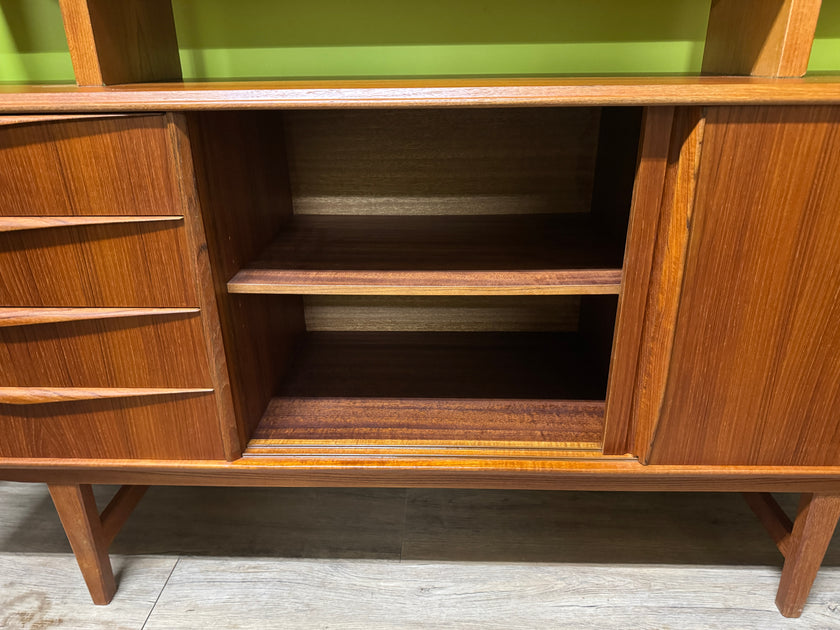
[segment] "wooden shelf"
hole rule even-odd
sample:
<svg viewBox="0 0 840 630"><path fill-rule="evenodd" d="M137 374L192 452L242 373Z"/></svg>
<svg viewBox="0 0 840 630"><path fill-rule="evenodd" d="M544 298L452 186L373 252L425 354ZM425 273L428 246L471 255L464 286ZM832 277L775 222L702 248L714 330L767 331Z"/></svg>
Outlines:
<svg viewBox="0 0 840 630"><path fill-rule="evenodd" d="M598 401L418 398L359 398L353 397L319 398L279 397L272 399L248 446L247 455L295 455L337 452L348 454L370 453L376 447L405 447L422 448L427 455L436 447L458 447L464 456L465 449L510 448L556 448L577 453L599 452L599 443L603 428L604 403Z"/></svg>
<svg viewBox="0 0 840 630"><path fill-rule="evenodd" d="M586 214L559 214L553 215L450 216L295 216L261 257L236 274L227 285L231 293L414 295L496 294L617 294L620 290L622 251L612 240L597 232Z"/></svg>
<svg viewBox="0 0 840 630"><path fill-rule="evenodd" d="M194 110L211 109L268 109L366 107L434 107L559 105L568 106L727 104L817 104L840 103L840 80L835 76L818 76L801 79L678 76L674 77L635 77L376 80L262 81L183 83L139 83L108 87L78 87L70 85L0 85L0 113L36 113Z"/></svg>

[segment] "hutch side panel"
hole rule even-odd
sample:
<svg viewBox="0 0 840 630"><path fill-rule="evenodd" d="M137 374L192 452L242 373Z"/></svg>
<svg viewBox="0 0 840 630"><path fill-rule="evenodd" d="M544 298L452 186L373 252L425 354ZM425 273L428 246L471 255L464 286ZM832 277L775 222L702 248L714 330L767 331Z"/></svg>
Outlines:
<svg viewBox="0 0 840 630"><path fill-rule="evenodd" d="M709 107L681 297L666 391L649 461L656 464L788 465L840 465L840 211L840 107Z"/></svg>

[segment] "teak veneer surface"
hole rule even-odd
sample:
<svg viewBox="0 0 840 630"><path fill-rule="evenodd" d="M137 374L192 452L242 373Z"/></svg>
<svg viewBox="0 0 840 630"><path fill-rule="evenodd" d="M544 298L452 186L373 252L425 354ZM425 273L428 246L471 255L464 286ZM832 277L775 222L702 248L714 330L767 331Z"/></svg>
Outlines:
<svg viewBox="0 0 840 630"><path fill-rule="evenodd" d="M631 119L641 114L637 108L557 107L534 108L514 107L482 108L391 109L383 110L342 109L274 112L282 119L293 205L295 215L499 215L575 213L586 212L600 200L609 212L628 208L630 195L611 176L599 192L594 186L597 162L610 156L633 172L638 133L633 133L632 121L612 129L600 121L608 113L626 112ZM626 199L595 199L605 190L626 192ZM616 143L625 135L629 135L629 150ZM609 150L598 151L599 141L609 144Z"/></svg>
<svg viewBox="0 0 840 630"><path fill-rule="evenodd" d="M702 66L702 71L707 74L744 75L771 77L802 77L806 72L822 0L712 0Z"/></svg>
<svg viewBox="0 0 840 630"><path fill-rule="evenodd" d="M709 109L686 262L665 394L650 462L655 463L769 465L840 465L840 433L837 420L840 407L840 199L840 107L739 107ZM748 164L750 168L728 169L730 164Z"/></svg>
<svg viewBox="0 0 840 630"><path fill-rule="evenodd" d="M606 454L619 454L633 452L633 424L630 420L636 391L635 387L638 367L652 265L660 216L660 206L664 190L675 111L672 107L645 108L629 223L627 228L621 291L618 299L616 323L609 376L603 449Z"/></svg>
<svg viewBox="0 0 840 630"><path fill-rule="evenodd" d="M835 77L814 77L784 80L759 78L678 76L672 77L527 78L501 79L433 79L317 81L273 81L127 84L116 87L99 87L8 85L0 86L0 112L31 113L229 109L372 107L450 107L599 105L773 104L840 103L840 81Z"/></svg>
<svg viewBox="0 0 840 630"><path fill-rule="evenodd" d="M206 390L167 393L159 390L156 395L130 396L131 391L122 390L123 396L116 398L96 398L97 392L90 392L88 399L44 404L0 405L0 433L4 438L0 443L0 456L30 458L132 458L170 460L197 459L223 459L214 392ZM99 391L104 396L108 391Z"/></svg>
<svg viewBox="0 0 840 630"><path fill-rule="evenodd" d="M193 314L200 312L198 308L53 308L18 308L0 307L0 328L6 327L21 326L78 321L141 317L170 316Z"/></svg>
<svg viewBox="0 0 840 630"><path fill-rule="evenodd" d="M226 283L243 265L259 256L292 214L292 204L286 165L283 118L275 112L195 112L186 115L189 153L192 157L194 186L184 186L192 192L202 216L210 265L209 274L218 310L233 403L236 413L238 438L242 449L256 426L286 369L298 336L305 330L302 301L299 296L273 297L229 294Z"/></svg>
<svg viewBox="0 0 840 630"><path fill-rule="evenodd" d="M88 216L84 217L72 216L59 216L49 217L45 216L33 217L6 217L0 216L0 232L20 231L25 230L44 229L90 225L100 225L130 223L141 223L175 221L183 220L183 216Z"/></svg>
<svg viewBox="0 0 840 630"><path fill-rule="evenodd" d="M0 404L24 406L53 404L69 402L112 400L116 399L174 397L211 393L213 389L207 388L183 388L95 387L25 387L0 387Z"/></svg>
<svg viewBox="0 0 840 630"><path fill-rule="evenodd" d="M21 307L198 307L191 260L186 250L183 222L132 223L88 225L6 232L0 233L0 305Z"/></svg>
<svg viewBox="0 0 840 630"><path fill-rule="evenodd" d="M61 10L77 83L81 85L97 85L156 80L176 80L181 78L181 70L172 4L170 0L121 0L117 3L110 0L60 0Z"/></svg>
<svg viewBox="0 0 840 630"><path fill-rule="evenodd" d="M603 401L575 401L431 398L305 398L279 397L271 400L262 420L253 434L248 448L255 453L254 446L322 444L336 447L343 443L362 444L386 443L437 445L455 442L465 446L486 443L529 443L533 446L554 446L571 443L588 443L590 448L600 441L603 428Z"/></svg>
<svg viewBox="0 0 840 630"><path fill-rule="evenodd" d="M0 327L0 387L170 387L183 388L212 387L205 356L203 332L198 314L167 314L160 316L88 320L13 327Z"/></svg>
<svg viewBox="0 0 840 630"><path fill-rule="evenodd" d="M0 458L0 470L5 480L18 481L81 483L226 486L331 487L419 487L507 489L753 492L840 492L840 467L756 466L691 466L643 465L634 459L581 457L574 459L504 457L462 458L451 452L448 456L418 457L346 456L248 457L232 462L193 459L189 461L168 462L157 459L110 459L100 456L93 459L34 459L30 456Z"/></svg>
<svg viewBox="0 0 840 630"><path fill-rule="evenodd" d="M661 200L657 239L652 262L642 340L639 352L639 366L634 388L634 404L630 420L633 439L630 450L647 464L650 447L659 417L667 385L684 274L697 181L697 173L701 158L706 121L700 108L681 108L676 113L672 130L671 146Z"/></svg>
<svg viewBox="0 0 840 630"><path fill-rule="evenodd" d="M350 332L383 332L392 331L415 332L572 332L578 330L581 316L581 301L591 298L573 296L358 296L314 295L303 298L306 329L311 332L345 331ZM3 321L3 315L0 309L0 327Z"/></svg>
<svg viewBox="0 0 840 630"><path fill-rule="evenodd" d="M72 215L78 216L117 215L181 215L176 198L177 184L170 168L171 156L166 133L166 117L157 115L119 117L84 117L16 126L0 127L0 215L44 217Z"/></svg>
<svg viewBox="0 0 840 630"><path fill-rule="evenodd" d="M618 293L621 277L621 253L593 224L586 214L551 215L429 216L296 216L261 256L229 280L228 289L235 293L272 293L417 294L438 295L479 294L553 294Z"/></svg>

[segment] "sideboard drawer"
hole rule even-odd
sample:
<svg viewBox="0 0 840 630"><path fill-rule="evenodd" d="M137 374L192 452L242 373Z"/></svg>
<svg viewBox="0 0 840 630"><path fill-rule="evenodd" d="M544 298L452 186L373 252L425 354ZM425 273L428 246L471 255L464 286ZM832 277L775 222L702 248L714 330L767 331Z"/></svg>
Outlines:
<svg viewBox="0 0 840 630"><path fill-rule="evenodd" d="M212 388L198 309L0 309L0 388Z"/></svg>
<svg viewBox="0 0 840 630"><path fill-rule="evenodd" d="M0 457L31 458L178 459L223 459L224 455L216 411L215 393L211 392L181 392L111 397L92 395L90 399L36 404L0 404Z"/></svg>
<svg viewBox="0 0 840 630"><path fill-rule="evenodd" d="M163 218L133 217L126 222L56 225L57 219L0 218L0 306L48 307L194 307L198 305L192 267L188 256L183 219L177 216ZM44 223L34 229L19 229L37 221Z"/></svg>
<svg viewBox="0 0 840 630"><path fill-rule="evenodd" d="M70 116L53 120L48 118L0 127L0 215L48 216L55 215L136 215L177 214L177 186L172 167L173 161L166 116L157 114L136 116Z"/></svg>

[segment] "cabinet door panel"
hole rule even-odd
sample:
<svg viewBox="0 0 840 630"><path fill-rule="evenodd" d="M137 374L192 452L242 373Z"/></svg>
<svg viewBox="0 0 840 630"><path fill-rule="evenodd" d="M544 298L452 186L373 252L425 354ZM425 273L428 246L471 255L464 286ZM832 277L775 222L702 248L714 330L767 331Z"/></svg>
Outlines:
<svg viewBox="0 0 840 630"><path fill-rule="evenodd" d="M840 465L840 107L727 107L708 110L696 198L666 391L649 463L761 465Z"/></svg>

